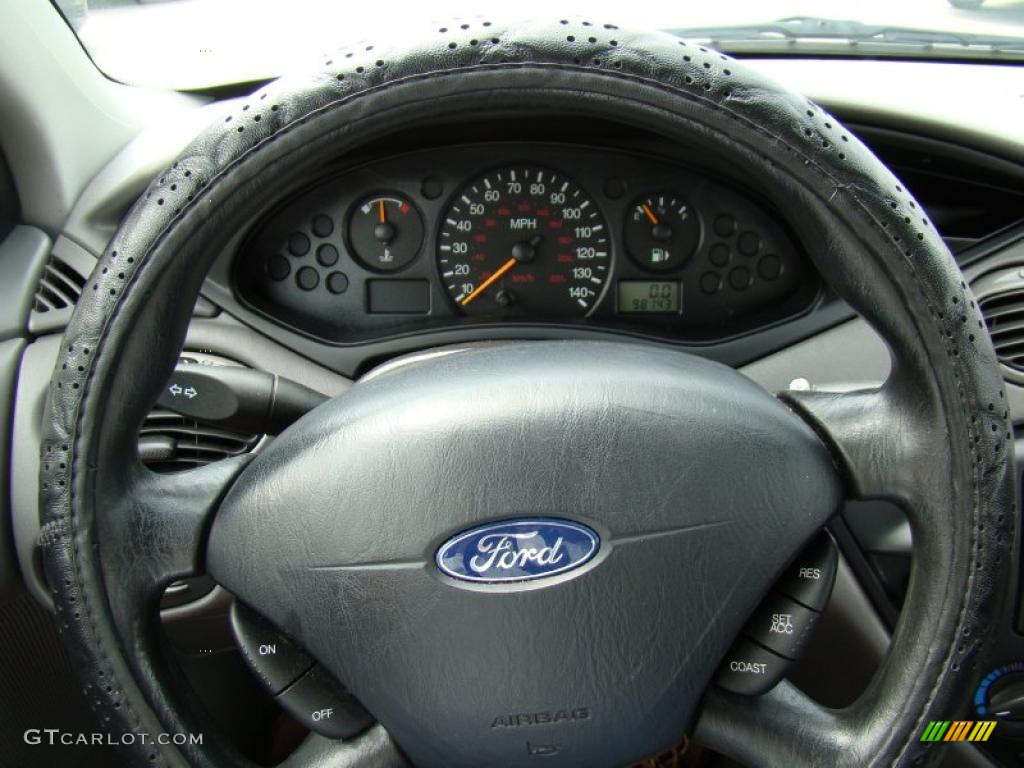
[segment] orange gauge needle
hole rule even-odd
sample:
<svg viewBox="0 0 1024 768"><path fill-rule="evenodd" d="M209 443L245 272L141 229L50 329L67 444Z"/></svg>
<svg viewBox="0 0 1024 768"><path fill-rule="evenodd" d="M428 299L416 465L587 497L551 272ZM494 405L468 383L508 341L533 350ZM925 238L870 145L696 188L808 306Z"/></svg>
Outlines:
<svg viewBox="0 0 1024 768"><path fill-rule="evenodd" d="M463 299L460 303L463 307L467 305L517 264L518 260L515 258L511 258L506 262L487 279L471 293Z"/></svg>
<svg viewBox="0 0 1024 768"><path fill-rule="evenodd" d="M380 223L386 223L385 202L383 198L378 201L379 207L379 215Z"/></svg>
<svg viewBox="0 0 1024 768"><path fill-rule="evenodd" d="M655 215L651 210L648 205L644 203L640 206L651 222L655 227L659 223L658 219Z"/></svg>

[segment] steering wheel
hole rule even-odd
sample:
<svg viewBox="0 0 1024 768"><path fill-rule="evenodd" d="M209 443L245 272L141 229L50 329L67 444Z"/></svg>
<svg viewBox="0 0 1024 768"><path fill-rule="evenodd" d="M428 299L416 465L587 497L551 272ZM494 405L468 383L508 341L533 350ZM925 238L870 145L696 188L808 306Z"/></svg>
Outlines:
<svg viewBox="0 0 1024 768"><path fill-rule="evenodd" d="M305 647L372 714L375 724L346 742L311 735L286 765L529 766L538 762L525 745L538 741L561 745L545 766L618 766L657 752L691 732L702 742L753 766L902 766L920 759L923 724L949 715L973 680L991 619L1004 609L1015 524L1007 410L995 358L974 302L941 238L906 189L833 116L725 55L672 37L581 21L505 28L476 20L443 28L422 46L389 50L367 44L337 54L312 78L281 79L252 94L235 112L200 135L134 205L96 268L68 328L53 380L42 459L43 551L63 636L104 725L121 733L204 732L203 745L132 744L140 765L246 765L234 748L205 731L194 702L160 649L157 605L165 584L203 570ZM787 392L774 397L726 366L649 346L592 342L526 342L432 357L374 375L302 418L254 459L234 458L178 474L153 475L138 461L135 434L174 366L198 291L213 258L266 199L300 187L322 164L395 132L473 118L554 116L617 121L728 162L738 177L785 212L824 280L875 328L892 350L892 374L879 389L840 394ZM913 575L888 657L866 692L846 710L826 710L784 681L762 697L740 697L709 685L716 667L774 578L837 510L843 497L893 499L910 517L915 545ZM595 553L581 568L527 581L488 584L450 578L437 567L438 547L475 525L527 516L556 516L591 531ZM502 714L559 710L587 712L527 729L494 726Z"/></svg>

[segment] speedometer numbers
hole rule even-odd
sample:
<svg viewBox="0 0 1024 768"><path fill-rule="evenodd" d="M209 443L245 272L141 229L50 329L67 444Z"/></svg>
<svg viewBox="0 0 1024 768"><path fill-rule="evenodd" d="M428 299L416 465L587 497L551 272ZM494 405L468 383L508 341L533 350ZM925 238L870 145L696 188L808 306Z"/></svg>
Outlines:
<svg viewBox="0 0 1024 768"><path fill-rule="evenodd" d="M592 199L576 183L546 169L514 166L495 170L470 182L456 196L446 212L439 232L438 264L446 290L459 310L468 315L531 316L583 316L592 311L606 284L610 267L607 225Z"/></svg>

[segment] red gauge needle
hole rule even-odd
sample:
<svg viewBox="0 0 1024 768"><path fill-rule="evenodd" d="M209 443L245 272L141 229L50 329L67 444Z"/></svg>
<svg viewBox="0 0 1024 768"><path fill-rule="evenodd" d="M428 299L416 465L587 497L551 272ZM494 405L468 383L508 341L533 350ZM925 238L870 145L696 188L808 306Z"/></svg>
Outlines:
<svg viewBox="0 0 1024 768"><path fill-rule="evenodd" d="M379 218L381 224L386 223L386 217L385 202L383 198L378 201L379 207Z"/></svg>
<svg viewBox="0 0 1024 768"><path fill-rule="evenodd" d="M519 260L513 257L506 262L488 278L471 293L460 302L461 306L466 306L489 287L517 264Z"/></svg>
<svg viewBox="0 0 1024 768"><path fill-rule="evenodd" d="M658 219L647 204L640 204L643 211L647 216L651 223L656 226L660 223Z"/></svg>

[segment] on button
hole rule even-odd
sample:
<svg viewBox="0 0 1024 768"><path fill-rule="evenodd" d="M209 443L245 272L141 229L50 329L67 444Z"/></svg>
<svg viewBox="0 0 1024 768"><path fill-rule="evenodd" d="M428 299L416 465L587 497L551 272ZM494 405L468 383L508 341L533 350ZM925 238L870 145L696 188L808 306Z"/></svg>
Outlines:
<svg viewBox="0 0 1024 768"><path fill-rule="evenodd" d="M272 693L277 694L313 666L314 661L259 614L236 601L232 606L230 614L231 626L239 647L248 663Z"/></svg>

